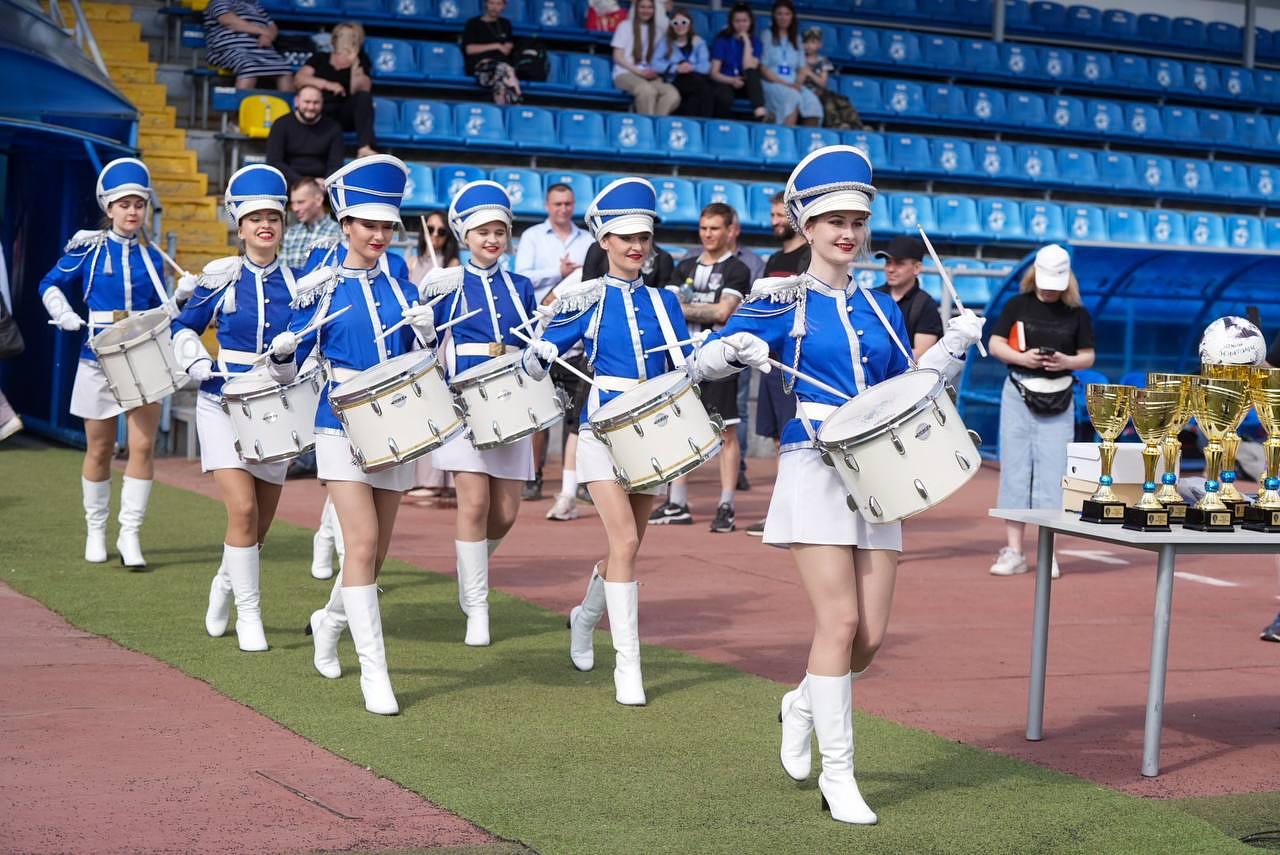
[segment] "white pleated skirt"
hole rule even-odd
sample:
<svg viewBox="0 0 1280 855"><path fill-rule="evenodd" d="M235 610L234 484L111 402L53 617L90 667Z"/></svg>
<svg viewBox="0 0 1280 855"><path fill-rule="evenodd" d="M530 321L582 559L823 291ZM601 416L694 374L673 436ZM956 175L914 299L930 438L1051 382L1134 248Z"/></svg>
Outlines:
<svg viewBox="0 0 1280 855"><path fill-rule="evenodd" d="M589 427L585 426L579 431L578 439L576 472L579 483L589 484L594 481L616 481L613 460L608 450ZM666 488L664 483L645 490L631 491L638 494L658 495L665 492Z"/></svg>
<svg viewBox="0 0 1280 855"><path fill-rule="evenodd" d="M69 410L72 415L85 419L103 420L115 417L124 412L111 391L105 375L99 363L81 359L78 364L73 384Z"/></svg>
<svg viewBox="0 0 1280 855"><path fill-rule="evenodd" d="M413 488L415 480L416 460L403 463L391 468L374 473L365 473L355 461L350 443L344 435L336 435L318 432L316 436L316 449L317 477L324 481L344 481L369 484L372 488L403 492Z"/></svg>
<svg viewBox="0 0 1280 855"><path fill-rule="evenodd" d="M787 451L780 455L777 475L764 529L763 541L767 544L788 548L792 543L851 546L902 551L901 523L872 525L858 512L850 509L846 501L847 493L835 470L823 462L818 450L805 448Z"/></svg>
<svg viewBox="0 0 1280 855"><path fill-rule="evenodd" d="M532 446L532 435L526 436L510 444L478 451L472 444L470 434L463 432L432 453L432 461L435 468L448 472L469 472L480 473L496 478L525 482L533 479L535 474Z"/></svg>
<svg viewBox="0 0 1280 855"><path fill-rule="evenodd" d="M206 473L221 469L238 469L246 471L258 480L277 485L284 485L289 460L272 463L247 463L242 460L235 447L236 438L230 417L223 411L220 404L203 394L197 396L196 415L196 426L199 439L202 471Z"/></svg>

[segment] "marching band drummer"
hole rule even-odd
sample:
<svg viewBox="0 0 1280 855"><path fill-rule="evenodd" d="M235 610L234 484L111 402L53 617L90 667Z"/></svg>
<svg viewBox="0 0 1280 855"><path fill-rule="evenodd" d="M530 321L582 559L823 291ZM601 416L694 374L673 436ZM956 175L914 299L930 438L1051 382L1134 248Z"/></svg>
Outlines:
<svg viewBox="0 0 1280 855"><path fill-rule="evenodd" d="M453 200L448 215L451 232L470 250L471 258L464 267L431 270L421 287L424 301L445 297L435 304L434 320L437 327L479 308L479 313L454 325L447 334L442 351L450 379L497 356L520 350L524 343L510 330L519 324L531 335L529 320L536 315L537 302L530 279L501 269L498 261L507 250L512 217L509 198L503 186L491 181L474 181L463 186ZM457 514L455 546L460 605L467 619L464 643L471 646L489 645L488 578L489 560L515 521L524 483L533 478L532 435L502 446L477 451L469 434L457 436L432 454L435 468L453 473L457 497Z"/></svg>
<svg viewBox="0 0 1280 855"><path fill-rule="evenodd" d="M608 556L594 566L583 602L570 612L570 658L578 670L592 670L594 663L592 632L607 608L615 654L615 699L619 704L637 706L646 704L641 671L638 632L638 588L635 579L635 561L658 487L641 493L627 493L615 480L610 453L588 427L590 414L622 392L684 364L691 347L664 348L690 338L677 295L666 289L645 287L641 269L652 249L657 197L653 186L643 178L627 177L610 182L594 199L586 215L587 225L609 259L607 275L564 288L552 307L557 313L543 336L526 351L525 368L535 377L545 372L554 353L564 353L580 339L596 376L581 421L577 455L577 478L587 485L608 537Z"/></svg>
<svg viewBox="0 0 1280 855"><path fill-rule="evenodd" d="M107 561L106 532L111 494L110 466L117 430L117 415L126 414L129 454L121 492L117 549L125 567L145 568L139 537L152 486L154 438L161 412L161 403L147 404L125 411L118 403L87 340L123 318L169 304L160 252L139 242L153 195L148 168L137 158L121 158L109 162L97 176L96 199L107 220L103 229L78 231L65 246L64 255L39 284L40 297L53 322L64 332L79 332L86 324L69 303L65 290L74 286L89 310L88 335L82 347L71 396L70 413L84 419L86 450L82 471L82 491L87 530L85 561L100 563ZM175 298L184 300L195 288L195 276L182 276Z"/></svg>
<svg viewBox="0 0 1280 855"><path fill-rule="evenodd" d="M268 647L262 623L259 600L259 551L276 511L289 462L245 463L240 457L230 416L221 408L224 374L249 371L277 333L287 331L296 313L291 307L300 286L291 270L278 260L289 188L283 174L269 165L259 164L244 167L231 176L224 197L225 208L244 246L243 254L210 261L205 267L196 291L172 326L174 351L180 366L200 385L196 409L202 472L212 472L228 512L222 562L212 581L205 623L209 636L220 637L226 630L233 596L236 608L236 634L242 651L265 651ZM199 337L212 322L219 345L216 376L213 361ZM269 363L268 369L280 373L279 367Z"/></svg>
<svg viewBox="0 0 1280 855"><path fill-rule="evenodd" d="M296 366L295 351L312 343L329 365L330 382L316 412L316 455L319 480L325 481L335 509L345 549L329 602L312 614L306 631L313 635L315 668L326 678L340 677L336 646L343 629L349 625L362 669L360 683L367 711L391 716L400 712L387 671L376 579L387 552L402 493L414 485L414 461L374 473L365 473L353 459L352 448L329 401L327 393L359 372L435 340L430 308L411 306L418 298L418 288L408 280L386 276L379 265L399 220L409 170L399 159L388 155L372 155L351 162L325 180L326 191L350 248L343 262L323 284L301 291L295 307L315 307L310 317L316 321L342 310L343 314L301 339L291 331L276 336L271 345L271 360ZM381 338L377 335L404 319L410 323Z"/></svg>
<svg viewBox="0 0 1280 855"><path fill-rule="evenodd" d="M873 825L878 818L861 797L853 772L852 686L872 660L886 633L902 539L900 524L872 525L846 504L847 493L833 468L824 464L814 442L818 427L844 400L805 382L788 380L799 400L798 414L783 430L779 469L765 525L764 542L790 549L816 617L805 679L781 700L782 763L789 776L802 781L810 774L810 736L816 730L823 764L819 782L823 805L837 821ZM838 144L811 153L792 171L784 196L791 224L812 246L812 261L801 276L758 280L742 308L697 353L694 373L713 378L726 377L748 365L765 369L769 351L782 353L783 362L851 396L910 368L903 342L909 342L904 319L891 297L857 287L850 275L850 263L865 258L870 239L868 222L874 192L871 163L859 149ZM981 334L982 319L968 312L950 321L943 338L919 359L919 366L957 375L967 349Z"/></svg>

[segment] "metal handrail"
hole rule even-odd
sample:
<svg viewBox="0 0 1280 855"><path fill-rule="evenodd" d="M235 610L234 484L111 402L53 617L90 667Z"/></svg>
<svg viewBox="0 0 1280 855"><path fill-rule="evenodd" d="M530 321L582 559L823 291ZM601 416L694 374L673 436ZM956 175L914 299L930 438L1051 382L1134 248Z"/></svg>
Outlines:
<svg viewBox="0 0 1280 855"><path fill-rule="evenodd" d="M71 35L76 44L87 54L104 76L110 77L99 48L91 30L79 0L68 0L74 12L75 20ZM51 16L60 27L67 30L67 19L60 7L59 0L49 0Z"/></svg>

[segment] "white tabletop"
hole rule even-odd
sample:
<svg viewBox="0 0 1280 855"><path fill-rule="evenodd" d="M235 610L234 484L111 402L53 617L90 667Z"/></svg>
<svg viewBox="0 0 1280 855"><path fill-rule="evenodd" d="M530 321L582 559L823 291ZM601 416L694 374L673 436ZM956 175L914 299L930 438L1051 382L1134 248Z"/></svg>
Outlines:
<svg viewBox="0 0 1280 855"><path fill-rule="evenodd" d="M1280 533L1272 534L1250 531L1237 524L1234 532L1200 532L1173 525L1170 532L1147 532L1131 531L1118 524L1101 524L1082 521L1078 513L1067 511L1015 509L993 509L988 512L992 517L1045 527L1060 533L1152 551L1171 545L1178 554L1254 554L1280 551Z"/></svg>

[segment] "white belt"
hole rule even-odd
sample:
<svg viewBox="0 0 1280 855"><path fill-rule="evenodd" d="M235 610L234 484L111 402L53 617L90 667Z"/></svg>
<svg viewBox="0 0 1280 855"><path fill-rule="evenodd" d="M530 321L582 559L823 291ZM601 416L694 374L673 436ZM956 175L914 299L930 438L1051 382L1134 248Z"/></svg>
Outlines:
<svg viewBox="0 0 1280 855"><path fill-rule="evenodd" d="M250 365L259 359L260 355L252 352L242 351L225 348L219 348L218 358L228 363L233 363L241 365Z"/></svg>
<svg viewBox="0 0 1280 855"><path fill-rule="evenodd" d="M798 405L801 413L811 421L823 421L835 412L839 408L836 406L810 402L801 401Z"/></svg>
<svg viewBox="0 0 1280 855"><path fill-rule="evenodd" d="M467 357L480 356L495 357L510 353L516 352L519 348L499 342L490 342L488 343L467 343L455 345L454 351L457 356L463 356Z"/></svg>
<svg viewBox="0 0 1280 855"><path fill-rule="evenodd" d="M624 392L632 389L639 385L641 381L637 379L603 375L596 375L593 380L593 385L602 390L613 392Z"/></svg>
<svg viewBox="0 0 1280 855"><path fill-rule="evenodd" d="M354 377L361 372L357 370L343 367L331 366L330 375L335 383L342 383Z"/></svg>
<svg viewBox="0 0 1280 855"><path fill-rule="evenodd" d="M139 313L122 310L98 310L89 312L89 320L91 324L98 325L109 325Z"/></svg>

